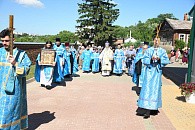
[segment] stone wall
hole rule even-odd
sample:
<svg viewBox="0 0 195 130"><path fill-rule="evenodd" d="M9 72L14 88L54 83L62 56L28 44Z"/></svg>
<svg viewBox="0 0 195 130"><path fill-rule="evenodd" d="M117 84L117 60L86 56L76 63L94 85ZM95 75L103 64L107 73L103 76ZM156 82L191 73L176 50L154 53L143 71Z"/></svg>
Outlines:
<svg viewBox="0 0 195 130"><path fill-rule="evenodd" d="M16 47L27 52L28 55L32 62L32 64L35 64L36 59L41 50L42 47L43 49L44 45L45 44L15 44ZM2 44L0 44L0 47L2 47Z"/></svg>

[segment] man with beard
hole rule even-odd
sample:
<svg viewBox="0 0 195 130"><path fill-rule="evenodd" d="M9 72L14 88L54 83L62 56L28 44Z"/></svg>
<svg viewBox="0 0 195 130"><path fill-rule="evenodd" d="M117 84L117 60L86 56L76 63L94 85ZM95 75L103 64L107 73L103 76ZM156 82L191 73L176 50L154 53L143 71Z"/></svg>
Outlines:
<svg viewBox="0 0 195 130"><path fill-rule="evenodd" d="M7 28L0 33L0 35L3 47L0 48L0 101L0 129L13 130L27 129L28 127L28 120L27 107L26 86L26 75L28 74L31 64L31 62L25 51L21 50L14 46L13 49L13 55L10 55L10 39L10 32Z"/></svg>
<svg viewBox="0 0 195 130"><path fill-rule="evenodd" d="M109 76L112 69L111 62L112 59L113 61L113 51L111 50L108 42L105 43L105 48L103 50L100 55L101 67L102 72L102 76Z"/></svg>
<svg viewBox="0 0 195 130"><path fill-rule="evenodd" d="M56 64L54 68L54 73L53 80L55 83L60 84L60 83L64 78L63 72L64 68L64 52L65 50L62 44L61 45L61 41L60 38L56 38L56 42L53 47L53 48L56 52Z"/></svg>
<svg viewBox="0 0 195 130"><path fill-rule="evenodd" d="M149 118L152 113L150 112L156 112L159 110L157 109L162 107L162 99L161 94L162 96L162 78L161 80L162 74L162 67L170 63L165 49L159 47L160 40L157 36L155 39L154 37L154 46L147 49L144 54L143 59L143 64L146 65L143 83L142 86L138 101L138 105L137 114L138 115L144 116L144 118Z"/></svg>
<svg viewBox="0 0 195 130"><path fill-rule="evenodd" d="M119 76L121 76L123 72L122 66L125 61L124 55L124 51L121 49L121 45L119 44L117 47L116 51L115 49L114 58L114 66L113 73L114 73Z"/></svg>
<svg viewBox="0 0 195 130"><path fill-rule="evenodd" d="M90 66L91 60L92 52L91 52L89 47L91 46L87 45L86 49L82 52L82 56L83 64L82 68L83 72L87 72L87 74L90 70Z"/></svg>

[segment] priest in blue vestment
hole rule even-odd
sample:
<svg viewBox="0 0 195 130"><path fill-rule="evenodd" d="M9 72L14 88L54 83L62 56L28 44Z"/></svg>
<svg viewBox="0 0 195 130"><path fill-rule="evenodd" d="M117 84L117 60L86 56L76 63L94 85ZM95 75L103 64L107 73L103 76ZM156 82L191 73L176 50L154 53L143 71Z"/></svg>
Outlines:
<svg viewBox="0 0 195 130"><path fill-rule="evenodd" d="M82 57L81 55L83 62L82 68L83 72L89 72L90 70L90 65L92 53L90 50L89 46L89 44L83 52L82 53Z"/></svg>
<svg viewBox="0 0 195 130"><path fill-rule="evenodd" d="M47 87L45 88L50 89L52 88L52 84L53 78L54 67L56 63L55 59L53 63L54 64L48 65L42 65L41 60L40 54L38 54L38 56L36 60L35 75L34 73L35 79L38 83L39 81L42 87ZM51 45L53 45L51 41L47 41L44 48L42 49L45 50L52 50L53 48L53 46Z"/></svg>
<svg viewBox="0 0 195 130"><path fill-rule="evenodd" d="M114 57L114 66L113 73L115 73L117 75L121 76L123 72L122 66L125 61L124 55L124 51L121 49L121 45L120 44L116 47L119 48L115 50Z"/></svg>
<svg viewBox="0 0 195 130"><path fill-rule="evenodd" d="M98 48L96 47L94 47L94 51L92 55L92 62L93 60L92 65L92 72L95 73L99 72L99 67L100 69L99 65L100 61L99 57L100 55L98 51Z"/></svg>
<svg viewBox="0 0 195 130"><path fill-rule="evenodd" d="M56 42L53 47L53 48L56 52L56 64L54 68L54 71L53 82L60 84L60 82L62 82L64 78L64 71L63 73L64 69L64 53L65 49L63 45L62 46L60 38L56 38Z"/></svg>
<svg viewBox="0 0 195 130"><path fill-rule="evenodd" d="M132 80L137 86L139 89L139 93L141 89L143 83L144 77L146 67L147 66L143 64L143 60L144 52L147 50L149 42L148 44L148 42L144 42L144 44L140 50L141 51L138 51L135 57L134 62L135 66L134 73Z"/></svg>
<svg viewBox="0 0 195 130"><path fill-rule="evenodd" d="M28 120L27 105L26 84L26 76L30 70L31 62L26 52L15 47L13 47L13 55L10 55L10 32L7 28L0 33L0 35L3 47L0 48L0 129L3 130L16 130L27 129L28 127Z"/></svg>
<svg viewBox="0 0 195 130"><path fill-rule="evenodd" d="M76 55L76 50L70 49L68 41L66 44L65 42L65 47L66 49L64 53L65 63L64 72L64 76L69 77L73 74L77 74L75 73L78 72L78 67Z"/></svg>
<svg viewBox="0 0 195 130"><path fill-rule="evenodd" d="M160 39L156 37L154 40L154 46L147 49L144 54L143 59L143 64L146 65L145 71L144 78L141 90L139 97L138 104L137 102L138 107L137 111L137 115L141 115L145 117L143 118L149 118L152 113L150 112L157 112L159 107L160 109L162 106L162 78L162 67L170 63L169 59L167 55L166 50L160 47L159 48Z"/></svg>

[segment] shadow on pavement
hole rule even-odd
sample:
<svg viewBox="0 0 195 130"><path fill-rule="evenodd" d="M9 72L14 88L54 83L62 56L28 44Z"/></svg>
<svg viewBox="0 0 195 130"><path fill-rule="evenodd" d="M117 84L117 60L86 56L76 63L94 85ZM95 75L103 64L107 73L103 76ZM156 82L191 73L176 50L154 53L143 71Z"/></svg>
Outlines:
<svg viewBox="0 0 195 130"><path fill-rule="evenodd" d="M175 98L178 100L184 102L186 102L185 97L183 96L179 96Z"/></svg>
<svg viewBox="0 0 195 130"><path fill-rule="evenodd" d="M174 67L164 67L163 70L163 74L164 76L172 81L178 86L183 83L185 82L185 76L188 70L188 68Z"/></svg>
<svg viewBox="0 0 195 130"><path fill-rule="evenodd" d="M40 125L51 122L51 121L55 119L55 115L54 117L55 112L51 113L49 112L51 111L45 111L41 113L35 113L31 114L28 116L29 126L28 130L33 130L37 129Z"/></svg>
<svg viewBox="0 0 195 130"><path fill-rule="evenodd" d="M132 90L136 92L137 96L139 96L141 89L141 87L134 86L133 85Z"/></svg>

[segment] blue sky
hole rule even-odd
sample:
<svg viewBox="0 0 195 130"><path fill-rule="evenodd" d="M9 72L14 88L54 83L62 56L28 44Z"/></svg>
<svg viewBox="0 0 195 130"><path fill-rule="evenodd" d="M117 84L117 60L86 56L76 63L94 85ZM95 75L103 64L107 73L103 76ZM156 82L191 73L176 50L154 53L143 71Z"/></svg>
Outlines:
<svg viewBox="0 0 195 130"><path fill-rule="evenodd" d="M16 28L15 32L24 32L32 34L37 34L41 35L48 34L57 34L61 31L66 30L73 32L75 32L75 26L77 25L76 21L79 17L77 11L78 7L77 3L82 3L82 0L0 0L0 30L8 27L9 23L9 15L12 14L14 15L14 27ZM120 9L120 15L117 20L114 24L116 25L125 26L135 25L139 20L143 22L150 18L154 18L161 14L168 13L172 13L177 19L183 20L184 13L189 12L195 2L195 0L112 0L118 4L116 8Z"/></svg>

